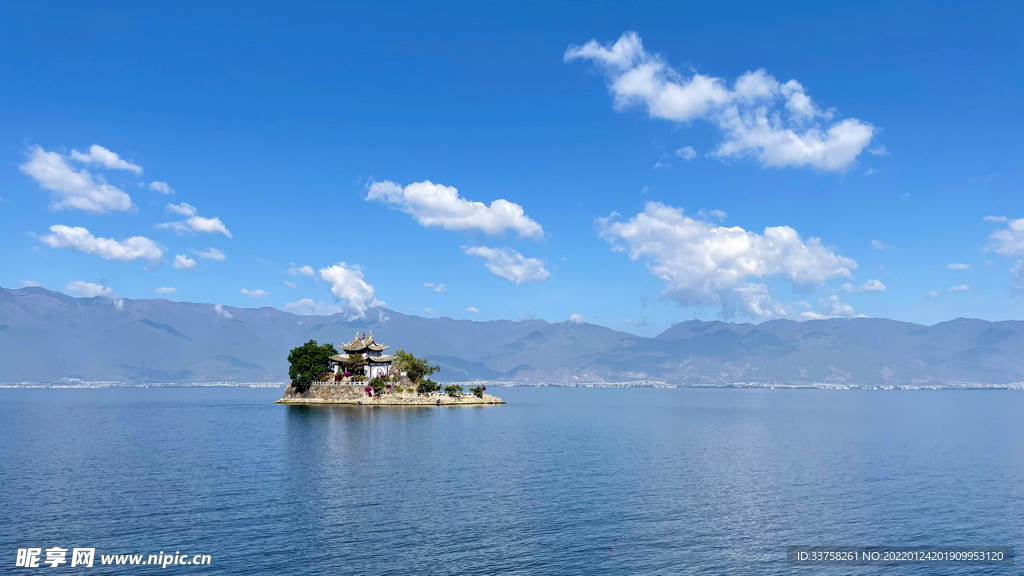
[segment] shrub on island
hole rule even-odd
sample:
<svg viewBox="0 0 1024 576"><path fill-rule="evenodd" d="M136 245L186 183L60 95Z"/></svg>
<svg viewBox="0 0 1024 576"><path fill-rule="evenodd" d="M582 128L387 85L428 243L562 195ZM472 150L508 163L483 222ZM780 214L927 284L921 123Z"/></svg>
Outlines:
<svg viewBox="0 0 1024 576"><path fill-rule="evenodd" d="M454 385L449 385L444 387L444 392L450 396L450 397L457 398L461 397L463 393L463 386Z"/></svg>
<svg viewBox="0 0 1024 576"><path fill-rule="evenodd" d="M373 378L369 383L368 387L372 389L375 397L384 394L386 388L386 384L384 380L380 378Z"/></svg>
<svg viewBox="0 0 1024 576"><path fill-rule="evenodd" d="M472 387L469 389L472 394L478 398L483 398L484 392L486 390L486 386L479 386L477 387Z"/></svg>
<svg viewBox="0 0 1024 576"><path fill-rule="evenodd" d="M416 389L417 394L424 395L431 394L440 390L440 385L437 383L429 379L423 379L417 384Z"/></svg>
<svg viewBox="0 0 1024 576"><path fill-rule="evenodd" d="M386 384L384 380L380 378L373 378L369 383L368 387L372 389L375 397L384 394L386 388Z"/></svg>

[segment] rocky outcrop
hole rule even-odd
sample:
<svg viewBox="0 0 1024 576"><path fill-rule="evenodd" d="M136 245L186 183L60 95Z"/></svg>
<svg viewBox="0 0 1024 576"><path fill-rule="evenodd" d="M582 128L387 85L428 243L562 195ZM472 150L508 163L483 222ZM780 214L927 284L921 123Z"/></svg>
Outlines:
<svg viewBox="0 0 1024 576"><path fill-rule="evenodd" d="M339 404L373 406L460 406L505 404L500 398L485 393L482 398L469 393L454 397L441 393L426 395L419 395L414 392L393 393L372 397L365 392L365 384L360 385L324 385L312 386L305 392L300 393L293 386L289 386L282 397L277 403L284 404Z"/></svg>

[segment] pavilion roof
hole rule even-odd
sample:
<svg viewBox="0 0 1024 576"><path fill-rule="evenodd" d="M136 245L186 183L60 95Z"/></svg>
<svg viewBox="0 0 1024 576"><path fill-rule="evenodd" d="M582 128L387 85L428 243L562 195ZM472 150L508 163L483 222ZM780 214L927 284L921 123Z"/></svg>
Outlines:
<svg viewBox="0 0 1024 576"><path fill-rule="evenodd" d="M365 350L382 351L388 348L388 346L379 344L375 341L371 330L368 337L365 332L361 335L357 332L354 339L349 343L341 345L342 349L347 352L359 352Z"/></svg>
<svg viewBox="0 0 1024 576"><path fill-rule="evenodd" d="M383 355L379 356L364 356L364 359L369 363L389 363L394 361L395 357L391 355ZM337 354L329 357L329 360L342 363L348 362L350 358L350 354Z"/></svg>

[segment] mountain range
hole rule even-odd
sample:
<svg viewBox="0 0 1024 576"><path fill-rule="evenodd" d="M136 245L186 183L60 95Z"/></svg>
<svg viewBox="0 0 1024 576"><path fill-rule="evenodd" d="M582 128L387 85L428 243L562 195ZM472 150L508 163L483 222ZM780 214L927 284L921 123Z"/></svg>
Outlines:
<svg viewBox="0 0 1024 576"><path fill-rule="evenodd" d="M70 379L150 383L285 382L288 350L310 339L341 345L360 332L373 332L378 342L432 358L442 369L437 378L444 381L484 380L529 383L605 383L655 381L679 385L781 384L922 385L930 386L1010 384L1024 382L1024 322L957 319L930 326L877 318L841 318L803 321L773 320L758 324L695 320L677 324L655 337L643 337L584 322L550 323L539 319L483 321L419 317L381 308L370 309L364 318L298 315L268 307L254 309L153 299L78 298L36 287L0 290L0 382L50 383Z"/></svg>

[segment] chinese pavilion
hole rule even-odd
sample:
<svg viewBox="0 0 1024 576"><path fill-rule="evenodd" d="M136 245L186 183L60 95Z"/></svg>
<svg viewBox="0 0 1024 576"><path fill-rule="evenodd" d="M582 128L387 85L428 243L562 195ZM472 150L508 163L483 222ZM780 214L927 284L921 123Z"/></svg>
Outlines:
<svg viewBox="0 0 1024 576"><path fill-rule="evenodd" d="M336 377L340 371L344 373L344 368L352 354L360 354L366 359L366 364L363 370L366 377L370 379L378 377L385 378L389 375L394 356L382 354L389 346L379 344L375 341L371 331L368 337L365 332L361 335L357 332L354 339L350 342L341 346L343 353L329 357L331 366Z"/></svg>

